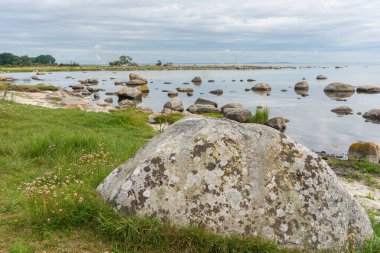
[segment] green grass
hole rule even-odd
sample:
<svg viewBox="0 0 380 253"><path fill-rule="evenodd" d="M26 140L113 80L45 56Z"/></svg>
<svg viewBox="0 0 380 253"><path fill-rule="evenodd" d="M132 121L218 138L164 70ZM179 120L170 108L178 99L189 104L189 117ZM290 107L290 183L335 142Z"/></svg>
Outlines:
<svg viewBox="0 0 380 253"><path fill-rule="evenodd" d="M56 91L60 88L55 86L47 84L26 85L26 84L15 85L8 83L0 82L0 91L3 90L15 91L26 92L32 92L51 91Z"/></svg>
<svg viewBox="0 0 380 253"><path fill-rule="evenodd" d="M165 115L160 115L156 117L155 116L155 121L159 124L163 124L165 123L172 124L179 120L183 118L182 114L178 113L171 113L173 114Z"/></svg>
<svg viewBox="0 0 380 253"><path fill-rule="evenodd" d="M156 134L146 123L147 115L137 110L129 110L112 113L89 113L75 110L51 109L22 105L0 100L0 251L15 252L174 252L299 252L294 250L288 250L278 247L274 243L257 238L234 236L223 237L207 232L201 227L178 228L165 222L150 218L135 217L115 212L97 194L96 187L115 167L134 155L139 148ZM378 252L380 243L375 239L365 245L359 252ZM379 235L379 224L374 220L375 232Z"/></svg>
<svg viewBox="0 0 380 253"><path fill-rule="evenodd" d="M249 123L264 124L268 121L269 117L269 109L267 108L261 108L263 109L256 108L255 116L254 114L248 121Z"/></svg>
<svg viewBox="0 0 380 253"><path fill-rule="evenodd" d="M354 169L358 172L367 173L375 175L380 176L380 164L374 164L368 161L363 161L345 160L341 160L330 159L328 162L330 166L339 166L345 168L350 168Z"/></svg>

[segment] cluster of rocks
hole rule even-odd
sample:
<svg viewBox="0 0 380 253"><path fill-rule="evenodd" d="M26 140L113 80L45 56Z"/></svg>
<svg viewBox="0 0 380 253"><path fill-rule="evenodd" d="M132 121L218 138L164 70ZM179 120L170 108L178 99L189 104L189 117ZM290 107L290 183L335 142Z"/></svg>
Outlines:
<svg viewBox="0 0 380 253"><path fill-rule="evenodd" d="M307 250L314 249L340 248L348 241L362 241L373 236L373 231L370 220L364 210L350 194L345 190L332 170L321 157L283 134L268 127L256 124L243 124L229 120L204 117L183 119L153 139L137 152L135 156L114 170L97 188L103 198L118 210L133 215L159 218L181 227L201 224L208 230L223 235L239 235L265 238L290 247L299 247Z"/></svg>
<svg viewBox="0 0 380 253"><path fill-rule="evenodd" d="M4 76L0 76L0 82L9 82L14 81L16 80L12 77Z"/></svg>

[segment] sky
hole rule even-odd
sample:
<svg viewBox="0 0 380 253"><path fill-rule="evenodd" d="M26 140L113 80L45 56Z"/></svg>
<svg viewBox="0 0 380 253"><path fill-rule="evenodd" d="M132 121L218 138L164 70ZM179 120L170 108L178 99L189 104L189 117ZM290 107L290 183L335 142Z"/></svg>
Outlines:
<svg viewBox="0 0 380 253"><path fill-rule="evenodd" d="M106 64L122 55L129 55L137 62L143 64L154 64L159 58L162 62L185 63L234 63L238 64L260 62L298 62L302 63L321 62L380 62L380 0L228 0L141 0L137 1L123 0L0 0L0 52L9 52L20 55L36 56L42 54L51 54L60 62L74 61L83 64Z"/></svg>

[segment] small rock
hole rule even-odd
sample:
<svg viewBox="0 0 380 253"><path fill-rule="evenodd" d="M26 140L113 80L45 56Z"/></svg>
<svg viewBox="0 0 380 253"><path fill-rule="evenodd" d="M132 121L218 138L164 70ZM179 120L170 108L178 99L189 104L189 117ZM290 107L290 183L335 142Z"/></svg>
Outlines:
<svg viewBox="0 0 380 253"><path fill-rule="evenodd" d="M179 97L172 97L166 104L165 102L164 108L167 109L173 110L175 111L182 112L184 109L182 101Z"/></svg>
<svg viewBox="0 0 380 253"><path fill-rule="evenodd" d="M271 90L271 86L269 84L263 83L259 83L255 85L252 89L254 91L269 91Z"/></svg>
<svg viewBox="0 0 380 253"><path fill-rule="evenodd" d="M179 92L193 92L193 89L192 88L184 87L180 87L175 89Z"/></svg>
<svg viewBox="0 0 380 253"><path fill-rule="evenodd" d="M169 91L167 95L172 98L175 97L179 96L178 95L178 92L174 91L170 91L170 93Z"/></svg>
<svg viewBox="0 0 380 253"><path fill-rule="evenodd" d="M135 86L143 85L146 84L146 81L138 79L133 79L135 80L131 80L127 82L126 81L126 85Z"/></svg>
<svg viewBox="0 0 380 253"><path fill-rule="evenodd" d="M210 91L210 93L215 95L219 96L223 95L223 90L221 89L218 89Z"/></svg>
<svg viewBox="0 0 380 253"><path fill-rule="evenodd" d="M218 106L219 105L215 102L201 98L198 98L195 102L194 104L197 105L211 105L215 107L216 109Z"/></svg>
<svg viewBox="0 0 380 253"><path fill-rule="evenodd" d="M225 108L223 111L223 113L224 117L229 119L233 120L243 123L249 122L248 121L252 115L251 111L243 108Z"/></svg>
<svg viewBox="0 0 380 253"><path fill-rule="evenodd" d="M144 82L145 83L147 83L147 79L143 77L136 73L131 73L130 75L129 73L129 78L131 81L134 80L140 80Z"/></svg>
<svg viewBox="0 0 380 253"><path fill-rule="evenodd" d="M136 107L136 103L133 100L125 99L118 102L118 103L121 108L129 108Z"/></svg>
<svg viewBox="0 0 380 253"><path fill-rule="evenodd" d="M112 97L108 97L103 100L107 103L113 103L113 98Z"/></svg>
<svg viewBox="0 0 380 253"><path fill-rule="evenodd" d="M191 82L196 83L201 83L202 81L201 77L199 76L197 76L193 78Z"/></svg>
<svg viewBox="0 0 380 253"><path fill-rule="evenodd" d="M335 83L331 83L324 88L324 91L327 92L355 92L355 87L353 85L347 84L336 82Z"/></svg>
<svg viewBox="0 0 380 253"><path fill-rule="evenodd" d="M289 120L282 117L274 117L276 118L269 119L266 124L267 125L282 132L284 132L286 129L286 123L290 122L289 121Z"/></svg>
<svg viewBox="0 0 380 253"><path fill-rule="evenodd" d="M294 87L295 90L308 90L309 88L308 82L306 81L303 81L296 83Z"/></svg>
<svg viewBox="0 0 380 253"><path fill-rule="evenodd" d="M315 78L318 80L326 80L327 78L327 77L323 75L319 75Z"/></svg>
<svg viewBox="0 0 380 253"><path fill-rule="evenodd" d="M357 93L361 93L372 94L380 93L380 87L378 87L371 85L362 85L364 86L360 86L356 89Z"/></svg>
<svg viewBox="0 0 380 253"><path fill-rule="evenodd" d="M221 108L222 112L224 112L224 110L230 108L239 109L243 109L243 105L242 105L238 103L230 103L223 105Z"/></svg>
<svg viewBox="0 0 380 253"><path fill-rule="evenodd" d="M340 106L338 107L331 110L331 111L339 115L347 115L352 114L353 110L350 107L346 106Z"/></svg>
<svg viewBox="0 0 380 253"><path fill-rule="evenodd" d="M141 100L142 96L142 92L139 89L130 87L126 87L120 90L119 89L117 96L118 94L119 99L128 99L137 100Z"/></svg>

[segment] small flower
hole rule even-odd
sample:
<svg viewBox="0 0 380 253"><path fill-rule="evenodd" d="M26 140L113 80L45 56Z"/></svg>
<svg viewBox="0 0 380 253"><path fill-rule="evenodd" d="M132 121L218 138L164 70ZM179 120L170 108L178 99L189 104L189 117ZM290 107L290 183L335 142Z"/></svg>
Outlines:
<svg viewBox="0 0 380 253"><path fill-rule="evenodd" d="M83 201L83 197L80 197L79 199L79 203L82 203Z"/></svg>

